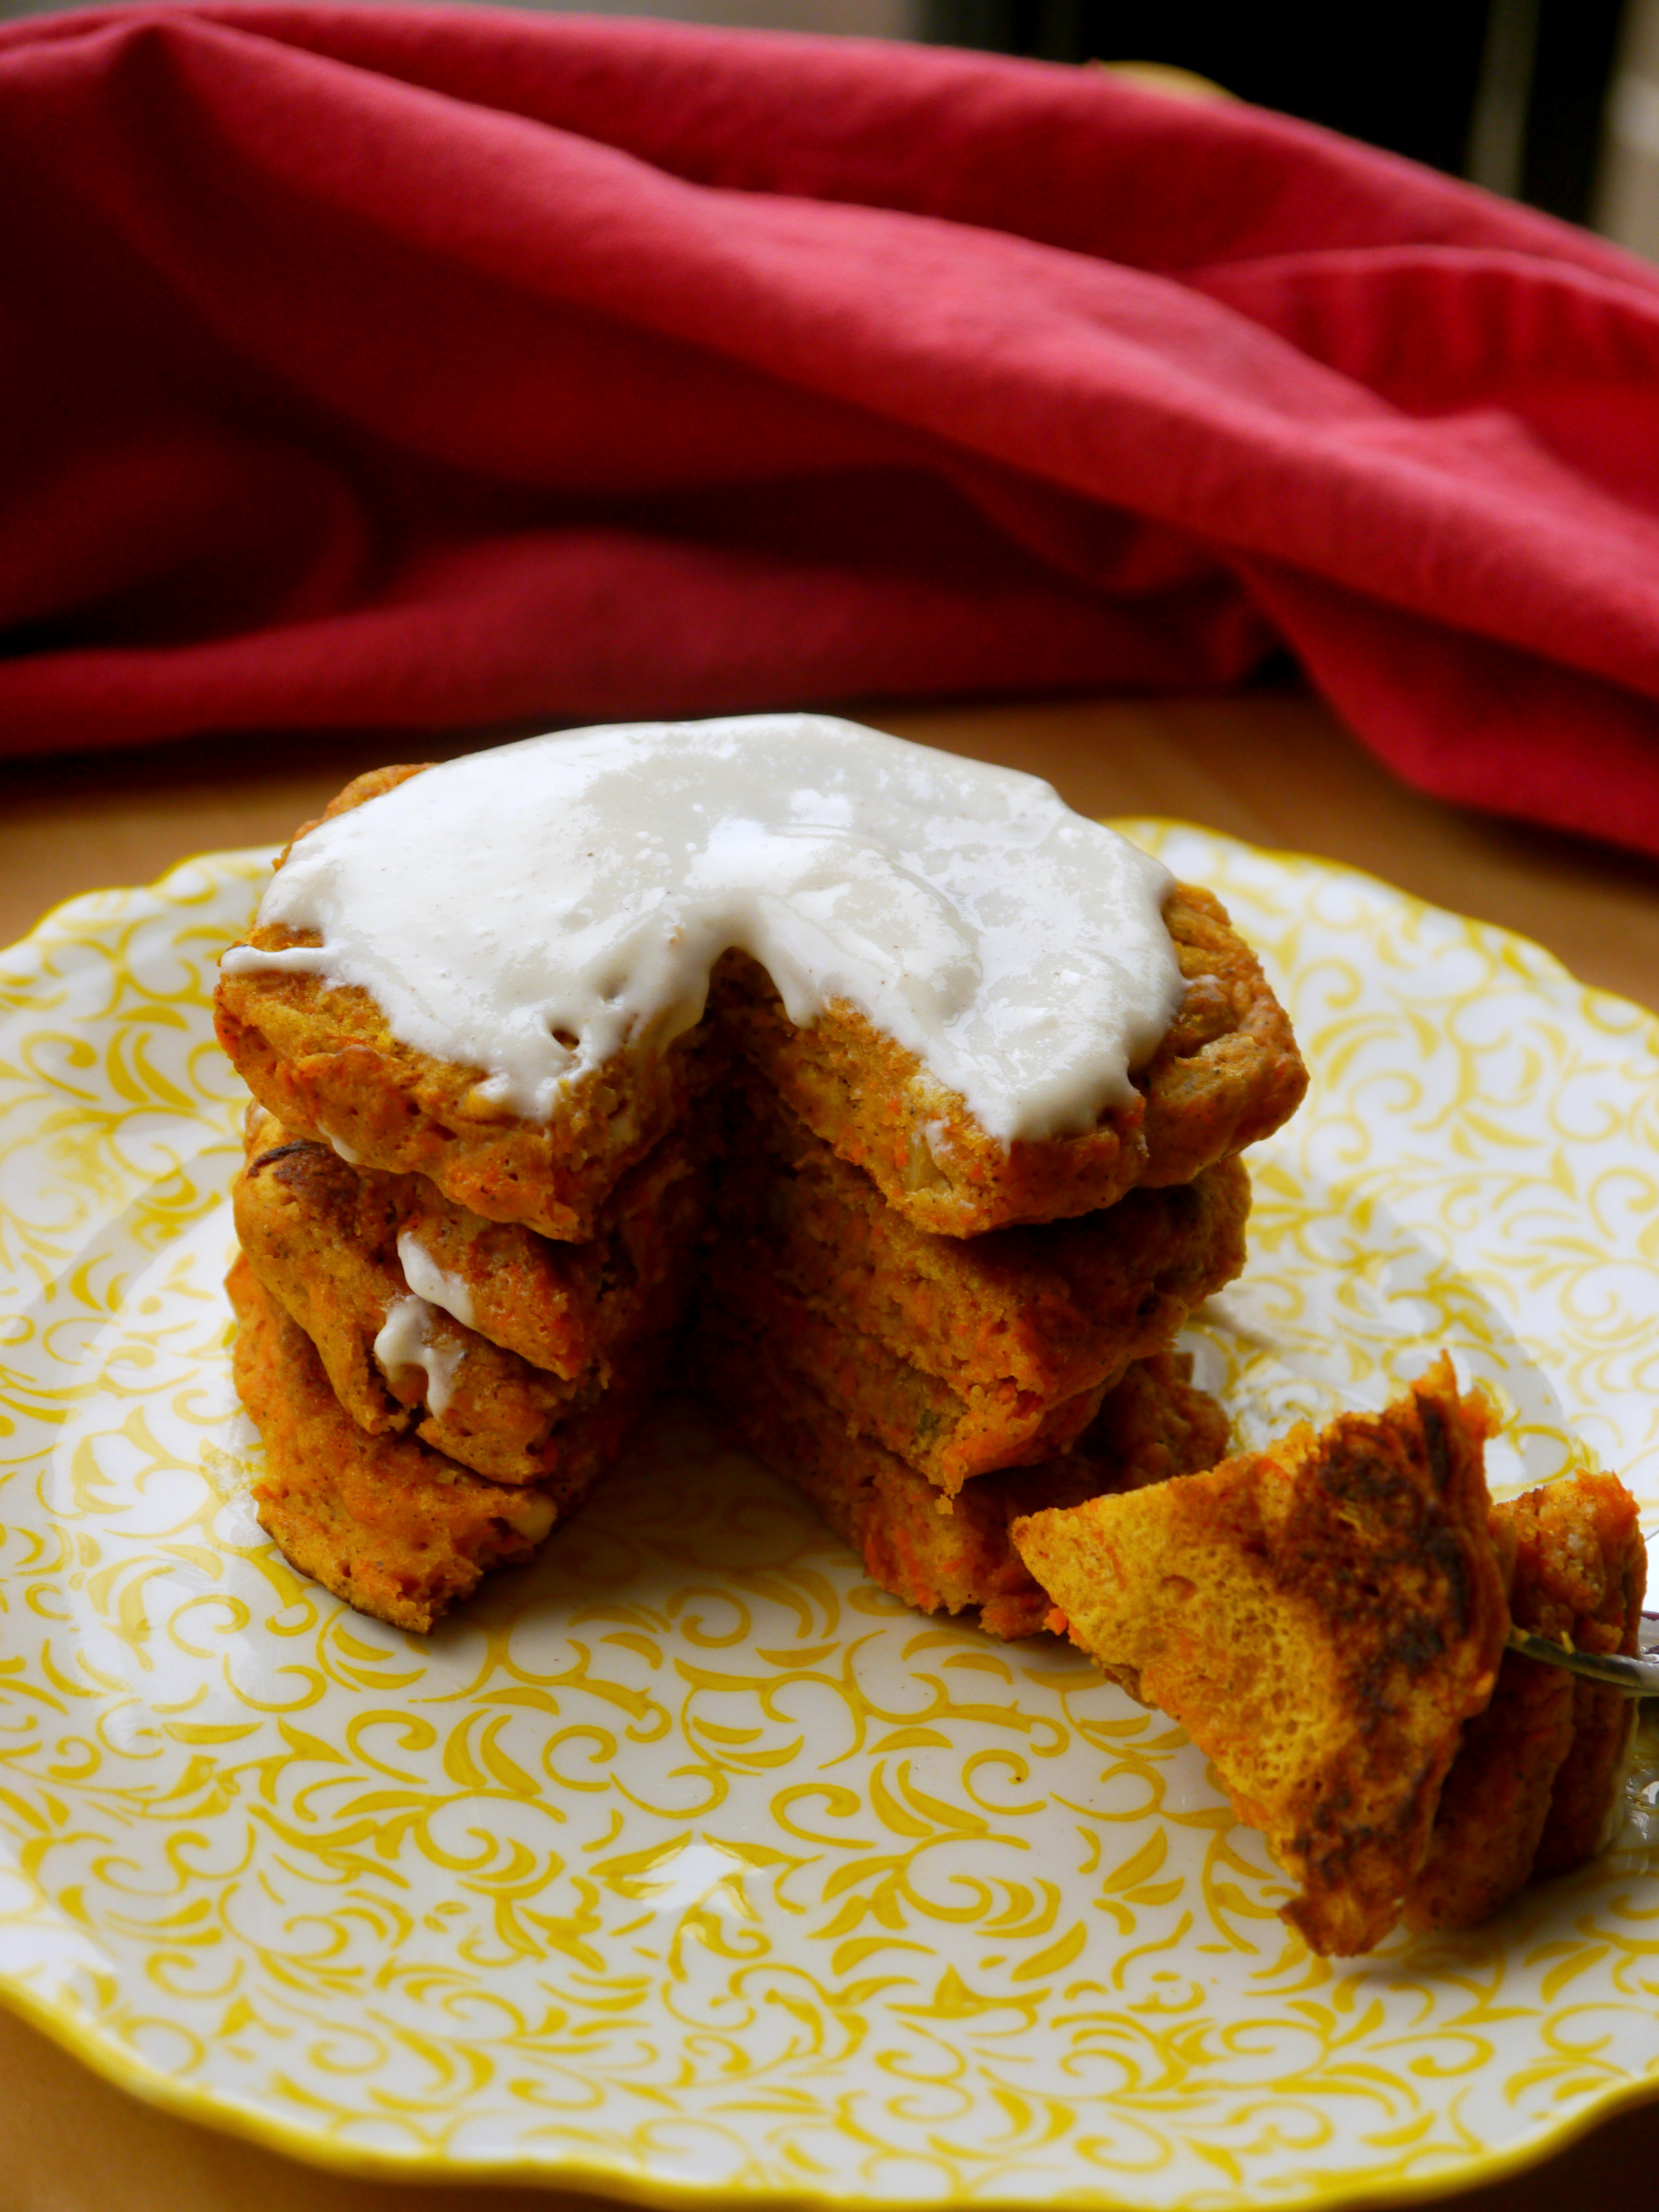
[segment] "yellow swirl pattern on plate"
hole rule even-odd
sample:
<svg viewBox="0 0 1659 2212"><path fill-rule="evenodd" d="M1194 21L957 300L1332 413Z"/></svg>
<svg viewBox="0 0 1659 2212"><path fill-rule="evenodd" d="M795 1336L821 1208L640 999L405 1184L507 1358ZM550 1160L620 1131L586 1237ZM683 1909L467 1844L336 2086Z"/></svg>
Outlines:
<svg viewBox="0 0 1659 2212"><path fill-rule="evenodd" d="M876 1594L811 1515L685 1407L665 1409L627 1465L542 1557L425 1640L358 1619L292 1573L261 1536L244 1493L258 1449L230 1396L222 1279L239 1103L208 1018L216 956L245 926L265 856L232 854L185 865L155 888L75 901L0 963L0 1990L116 2079L307 2156L434 2174L541 2177L672 2202L712 2191L830 2201L1218 2208L1444 2186L1526 2156L1659 2077L1659 1854L1637 1808L1618 1850L1469 1936L1392 1945L1366 1962L1315 1960L1273 1917L1285 1885L1182 1736L1048 1640L1007 1648ZM1539 950L1340 870L1165 824L1131 831L1224 898L1285 991L1315 1076L1308 1108L1258 1156L1252 1266L1193 1333L1205 1374L1231 1393L1246 1438L1339 1402L1375 1403L1442 1344L1498 1389L1510 1419L1493 1468L1503 1489L1559 1473L1574 1437L1655 1505L1659 1482L1659 1025L1635 1008L1580 988Z"/></svg>

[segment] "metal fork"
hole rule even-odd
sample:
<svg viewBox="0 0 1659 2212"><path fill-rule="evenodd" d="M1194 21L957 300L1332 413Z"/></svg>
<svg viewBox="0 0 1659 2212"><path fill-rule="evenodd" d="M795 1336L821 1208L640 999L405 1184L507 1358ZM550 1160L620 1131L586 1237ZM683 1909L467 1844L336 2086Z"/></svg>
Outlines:
<svg viewBox="0 0 1659 2212"><path fill-rule="evenodd" d="M1637 1636L1640 1656L1600 1655L1566 1649L1540 1635L1512 1626L1508 1633L1508 1647L1526 1657L1560 1668L1577 1676L1633 1697L1659 1696L1659 1614L1644 1612Z"/></svg>

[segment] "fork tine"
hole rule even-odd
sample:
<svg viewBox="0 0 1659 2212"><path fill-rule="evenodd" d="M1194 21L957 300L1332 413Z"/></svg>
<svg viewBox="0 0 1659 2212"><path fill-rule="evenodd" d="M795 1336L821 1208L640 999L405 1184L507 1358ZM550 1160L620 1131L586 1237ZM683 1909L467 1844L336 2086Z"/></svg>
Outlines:
<svg viewBox="0 0 1659 2212"><path fill-rule="evenodd" d="M1594 1654L1566 1649L1540 1635L1512 1626L1507 1638L1509 1648L1532 1660L1560 1668L1574 1674L1632 1697L1659 1696L1659 1656L1632 1656ZM1640 1639L1644 1652L1659 1654L1659 1618L1644 1615Z"/></svg>

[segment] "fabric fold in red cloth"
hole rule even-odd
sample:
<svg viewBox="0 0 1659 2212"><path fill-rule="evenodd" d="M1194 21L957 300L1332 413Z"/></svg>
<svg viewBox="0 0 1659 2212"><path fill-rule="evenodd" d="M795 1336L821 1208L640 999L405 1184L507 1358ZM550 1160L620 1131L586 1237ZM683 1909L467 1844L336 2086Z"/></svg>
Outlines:
<svg viewBox="0 0 1659 2212"><path fill-rule="evenodd" d="M0 751L64 750L238 728L481 726L908 694L1236 684L1283 641L1363 738L1407 778L1439 793L1659 852L1659 273L1565 227L1297 123L1230 103L1182 103L1097 72L902 46L468 9L190 5L98 11L0 27L0 197L29 216L0 229L0 391L10 440L0 514Z"/></svg>

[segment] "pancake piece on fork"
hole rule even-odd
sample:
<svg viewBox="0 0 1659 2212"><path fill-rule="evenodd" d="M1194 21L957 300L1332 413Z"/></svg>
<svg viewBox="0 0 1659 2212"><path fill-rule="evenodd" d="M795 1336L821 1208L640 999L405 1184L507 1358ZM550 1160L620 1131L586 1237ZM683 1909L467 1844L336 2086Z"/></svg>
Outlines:
<svg viewBox="0 0 1659 2212"><path fill-rule="evenodd" d="M1395 1923L1426 1857L1443 1783L1460 1747L1463 1724L1491 1699L1510 1623L1500 1559L1491 1534L1482 1454L1493 1417L1484 1396L1461 1397L1445 1356L1380 1415L1342 1414L1319 1434L1303 1425L1268 1448L1159 1486L1037 1514L1013 1524L1012 1536L1030 1572L1056 1601L1051 1620L1133 1695L1171 1714L1214 1762L1240 1818L1258 1827L1299 1891L1283 1915L1321 1953L1346 1954L1371 1949Z"/></svg>

